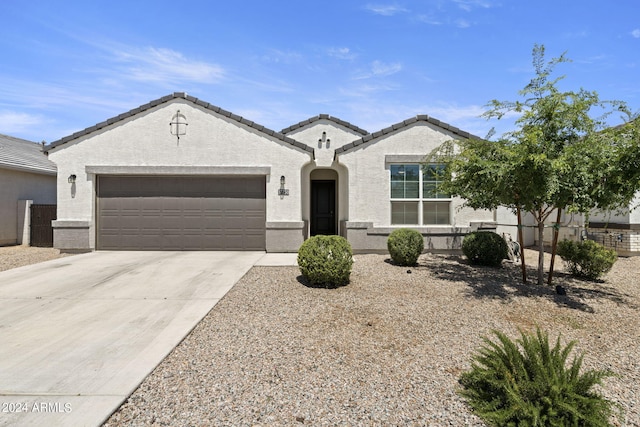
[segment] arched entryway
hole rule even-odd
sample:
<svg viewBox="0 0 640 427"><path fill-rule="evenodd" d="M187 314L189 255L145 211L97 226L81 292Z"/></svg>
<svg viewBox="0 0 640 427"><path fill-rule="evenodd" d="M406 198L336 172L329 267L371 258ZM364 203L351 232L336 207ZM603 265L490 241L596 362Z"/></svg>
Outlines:
<svg viewBox="0 0 640 427"><path fill-rule="evenodd" d="M333 235L338 234L338 175L336 171L331 169L316 169L311 172L310 177L310 235Z"/></svg>

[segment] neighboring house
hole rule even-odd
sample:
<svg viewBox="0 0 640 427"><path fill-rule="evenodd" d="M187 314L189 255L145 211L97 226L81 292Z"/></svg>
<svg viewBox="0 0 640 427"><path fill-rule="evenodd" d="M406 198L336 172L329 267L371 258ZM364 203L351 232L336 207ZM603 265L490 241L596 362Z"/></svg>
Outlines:
<svg viewBox="0 0 640 427"><path fill-rule="evenodd" d="M630 256L635 256L640 255L640 208L640 193L637 193L633 201L628 208L620 212L593 212L589 218L589 226L586 230L588 238L596 241L608 247L613 248L621 255Z"/></svg>
<svg viewBox="0 0 640 427"><path fill-rule="evenodd" d="M629 207L619 212L604 212L594 211L590 213L588 227L586 227L586 219L584 215L563 213L561 220L561 225L559 233L559 240L566 239L577 241L588 239L593 240L607 247L615 249L620 256L635 256L640 255L640 207L640 192ZM515 215L508 209L500 207L497 211L497 232L501 234L506 233L510 234L513 240L517 240L517 223ZM523 217L524 228L523 232L525 246L537 245L537 228L531 214L525 213ZM546 221L544 237L544 243L547 248L551 247L553 236L553 226L557 215L555 210Z"/></svg>
<svg viewBox="0 0 640 427"><path fill-rule="evenodd" d="M613 211L591 210L587 219L586 215L563 212L560 223L559 234L559 240L566 239L576 241L588 239L593 240L609 248L615 249L618 254L624 256L640 256L640 193L639 191L629 205L625 208ZM508 209L502 207L497 210L497 233L509 233L515 241L517 235L516 216ZM537 227L533 218L530 213L524 213L523 217L525 246L537 245L538 241ZM557 211L553 211L546 221L543 242L548 249L552 245L554 225L557 217Z"/></svg>
<svg viewBox="0 0 640 427"><path fill-rule="evenodd" d="M25 221L28 221L28 207L30 202L38 204L56 204L56 166L44 154L42 145L29 141L5 135L0 135L0 245L12 245L26 243L24 234L28 227L24 227Z"/></svg>
<svg viewBox="0 0 640 427"><path fill-rule="evenodd" d="M615 249L618 254L624 256L640 256L640 208L640 192L628 207L620 211L612 212L591 211L588 220L588 228L585 215L575 214L563 214L559 236L560 240L565 238L576 241L587 239L593 240L609 248ZM548 220L548 226L545 230L544 241L545 245L550 246L553 238L552 220Z"/></svg>
<svg viewBox="0 0 640 427"><path fill-rule="evenodd" d="M359 127L327 115L320 115L277 132L183 93L174 93L55 142L47 148L49 157L58 167L58 218L54 223L54 246L63 250L236 250L297 251L304 239L314 234L341 234L350 241L355 251L385 251L388 234L395 228L406 226L420 230L425 237L425 247L430 250L459 249L463 236L470 231L494 222L494 212L462 208L463 201L440 192L435 174L421 168L420 163L426 154L446 140L474 136L427 116L418 116L371 134Z"/></svg>

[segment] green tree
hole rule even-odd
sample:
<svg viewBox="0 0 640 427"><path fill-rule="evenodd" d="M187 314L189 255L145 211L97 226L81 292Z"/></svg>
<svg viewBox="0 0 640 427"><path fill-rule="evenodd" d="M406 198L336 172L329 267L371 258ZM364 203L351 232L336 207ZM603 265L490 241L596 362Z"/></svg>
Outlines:
<svg viewBox="0 0 640 427"><path fill-rule="evenodd" d="M563 55L546 63L544 59L544 46L535 45L533 51L534 78L519 93L522 99L515 102L492 100L483 116L488 119L500 119L509 114L516 114L515 130L504 134L497 141L473 140L449 142L428 156L429 161L439 160L447 163L444 190L467 200L466 204L472 208L494 209L498 206L507 206L519 215L519 239L522 247L520 212L530 212L536 224L539 246L537 283L544 284L544 251L543 240L545 224L551 215L556 212L553 253L563 211L586 213L595 208L608 210L628 205L639 188L638 169L638 121L610 130L605 130L607 117L615 111L631 117L626 104L620 101L601 101L596 92L582 90L576 91L560 91L557 83L565 77L550 79L555 66L568 61ZM523 257L523 280L526 280Z"/></svg>

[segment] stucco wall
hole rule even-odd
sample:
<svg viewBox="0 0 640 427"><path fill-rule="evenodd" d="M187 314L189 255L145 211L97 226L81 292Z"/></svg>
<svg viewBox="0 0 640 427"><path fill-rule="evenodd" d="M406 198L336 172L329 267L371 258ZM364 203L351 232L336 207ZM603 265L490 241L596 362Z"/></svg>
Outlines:
<svg viewBox="0 0 640 427"><path fill-rule="evenodd" d="M635 198L631 204L632 209L629 215L629 220L630 224L636 224L640 225L640 192L638 193L637 193Z"/></svg>
<svg viewBox="0 0 640 427"><path fill-rule="evenodd" d="M454 138L454 136L426 122L421 121L362 145L357 148L339 155L338 162L346 167L349 171L349 182L348 189L350 197L348 220L352 222L370 222L375 227L387 227L391 226L390 179L389 166L385 160L389 156L412 156L420 159L441 144ZM451 214L452 224L441 227L449 229L453 226L458 227L467 227L473 222L494 220L493 212L484 210L478 211L463 207L463 199L454 198L451 203ZM439 226L429 226L430 230Z"/></svg>
<svg viewBox="0 0 640 427"><path fill-rule="evenodd" d="M95 198L94 175L87 172L87 167L104 166L143 166L151 170L155 167L184 167L183 173L198 173L196 168L218 167L245 168L258 167L271 171L267 178L267 222L302 222L300 196L301 189L300 168L311 159L311 154L261 133L256 130L181 99L177 99L143 112L81 138L50 150L49 157L58 166L58 221L89 221L90 246L95 248ZM171 134L169 124L178 110L185 116L188 124L185 135L178 138ZM281 175L286 176L286 187L289 191L289 196L278 196ZM76 185L71 185L66 181L71 174L76 175Z"/></svg>
<svg viewBox="0 0 640 427"><path fill-rule="evenodd" d="M590 213L589 218L589 222L607 223L622 224L627 224L631 223L631 215L629 211L625 210L621 212L604 212L595 210Z"/></svg>
<svg viewBox="0 0 640 427"><path fill-rule="evenodd" d="M37 204L56 204L56 177L53 175L44 175L9 169L0 169L0 245L9 245L16 244L18 240L18 200L32 200Z"/></svg>
<svg viewBox="0 0 640 427"><path fill-rule="evenodd" d="M320 167L329 167L333 164L334 158L334 150L352 142L357 139L362 137L362 135L348 128L341 126L330 120L321 119L309 125L286 134L288 136L308 145L315 149L315 166ZM323 132L326 139L324 142L319 142L323 136Z"/></svg>

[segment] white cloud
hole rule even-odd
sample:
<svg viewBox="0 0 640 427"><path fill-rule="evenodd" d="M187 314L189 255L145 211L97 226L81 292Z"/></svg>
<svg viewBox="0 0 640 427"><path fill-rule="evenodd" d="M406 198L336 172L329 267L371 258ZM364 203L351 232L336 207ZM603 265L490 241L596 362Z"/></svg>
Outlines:
<svg viewBox="0 0 640 427"><path fill-rule="evenodd" d="M293 51L286 51L275 49L270 49L269 52L263 55L262 58L265 62L278 63L290 64L299 62L304 58L300 53Z"/></svg>
<svg viewBox="0 0 640 427"><path fill-rule="evenodd" d="M583 64L603 64L609 61L610 57L610 55L604 54L598 54L600 55L595 55L581 59L579 58L575 60L575 62Z"/></svg>
<svg viewBox="0 0 640 427"><path fill-rule="evenodd" d="M461 9L468 12L475 8L489 8L493 7L492 2L487 0L453 0L454 3Z"/></svg>
<svg viewBox="0 0 640 427"><path fill-rule="evenodd" d="M395 85L387 83L367 83L363 84L360 84L349 87L343 87L338 89L341 96L351 98L358 98L369 97L378 93L391 91L397 89Z"/></svg>
<svg viewBox="0 0 640 427"><path fill-rule="evenodd" d="M143 49L135 48L124 49L114 52L117 61L125 64L124 70L126 73L125 77L134 80L165 83L175 86L176 82L215 83L224 78L224 69L218 65L201 61L189 59L181 53L170 49L149 47Z"/></svg>
<svg viewBox="0 0 640 427"><path fill-rule="evenodd" d="M468 21L464 19L460 19L456 20L456 26L463 29L465 28L469 28L471 25L472 24Z"/></svg>
<svg viewBox="0 0 640 427"><path fill-rule="evenodd" d="M452 124L465 120L479 118L485 111L485 107L478 105L459 106L455 105L445 105L443 106L434 106L428 107L427 114L431 115L438 119L446 122Z"/></svg>
<svg viewBox="0 0 640 427"><path fill-rule="evenodd" d="M631 33L631 35L635 38L640 38L640 28L636 29L634 29Z"/></svg>
<svg viewBox="0 0 640 427"><path fill-rule="evenodd" d="M388 64L377 60L372 63L371 68L372 74L375 76L386 76L394 74L402 70L403 66L399 63L392 63Z"/></svg>
<svg viewBox="0 0 640 427"><path fill-rule="evenodd" d="M370 65L369 71L362 72L353 78L357 80L368 79L374 77L383 77L391 75L400 72L403 68L402 64L398 63L385 63L378 60L374 60Z"/></svg>
<svg viewBox="0 0 640 427"><path fill-rule="evenodd" d="M25 113L19 113L8 111L0 111L0 133L7 135L18 134L33 131L33 128L41 126L47 121L44 118L38 115L34 115Z"/></svg>
<svg viewBox="0 0 640 427"><path fill-rule="evenodd" d="M370 11L376 14L384 16L392 16L399 13L404 13L410 11L403 7L396 4L380 5L381 4L374 5L376 4L368 4L365 8Z"/></svg>
<svg viewBox="0 0 640 427"><path fill-rule="evenodd" d="M421 14L416 16L417 21L431 25L442 25L443 23L442 21L437 19L431 15Z"/></svg>
<svg viewBox="0 0 640 427"><path fill-rule="evenodd" d="M348 47L342 47L338 48L329 48L327 52L329 56L334 57L340 59L348 60L352 60L356 58L357 54L353 53Z"/></svg>

